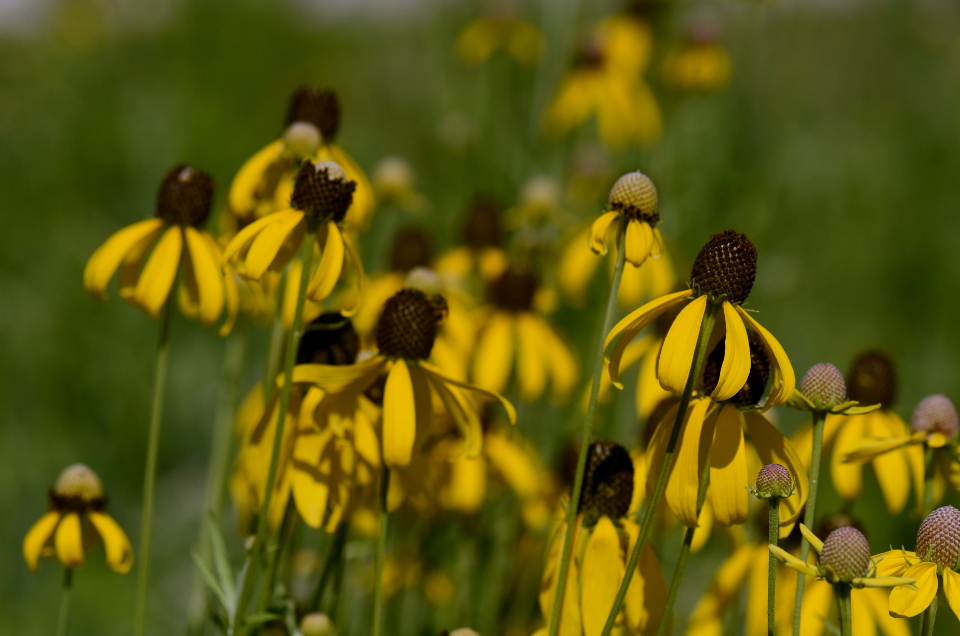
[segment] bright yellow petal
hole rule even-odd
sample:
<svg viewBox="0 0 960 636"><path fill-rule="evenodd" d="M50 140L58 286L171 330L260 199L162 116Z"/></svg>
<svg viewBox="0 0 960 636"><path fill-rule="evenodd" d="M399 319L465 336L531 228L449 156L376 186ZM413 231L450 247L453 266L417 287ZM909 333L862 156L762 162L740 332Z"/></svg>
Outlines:
<svg viewBox="0 0 960 636"><path fill-rule="evenodd" d="M907 455L901 451L877 456L871 462L890 514L896 516L904 509L909 499L911 480L910 466ZM901 436L906 428L900 417L888 410L880 410L860 417L866 418L865 430L868 436L880 439Z"/></svg>
<svg viewBox="0 0 960 636"><path fill-rule="evenodd" d="M751 357L749 343L745 326L732 305L724 301L722 305L725 321L726 334L725 343L725 352L717 385L711 395L715 399L719 401L728 400L736 395L746 383L750 372L751 364Z"/></svg>
<svg viewBox="0 0 960 636"><path fill-rule="evenodd" d="M781 538L786 536L800 515L807 500L809 489L806 469L792 444L766 418L762 413L749 412L744 414L748 434L763 466L774 462L783 465L793 476L796 490L793 496L781 500L780 520Z"/></svg>
<svg viewBox="0 0 960 636"><path fill-rule="evenodd" d="M908 568L904 574L905 578L915 578L917 590L911 590L905 587L895 587L890 594L889 603L889 612L893 616L902 618L916 616L925 610L930 604L937 593L938 589L937 564L930 562L922 562Z"/></svg>
<svg viewBox="0 0 960 636"><path fill-rule="evenodd" d="M311 300L319 302L329 297L340 277L343 267L345 250L343 237L336 223L330 221L325 225L326 235L320 261L311 281L307 292Z"/></svg>
<svg viewBox="0 0 960 636"><path fill-rule="evenodd" d="M531 497L538 493L540 481L538 466L531 455L504 435L494 432L486 434L484 441L484 453L488 459L514 491L522 498Z"/></svg>
<svg viewBox="0 0 960 636"><path fill-rule="evenodd" d="M828 418L840 417L845 421L840 423L834 444L831 459L831 477L838 494L845 500L850 501L858 497L862 489L862 465L857 463L844 462L845 456L859 446L867 433L864 428L866 416L856 416L845 418L844 416L828 415Z"/></svg>
<svg viewBox="0 0 960 636"><path fill-rule="evenodd" d="M679 441L676 456L676 463L669 480L665 494L669 506L680 522L689 527L696 527L698 518L697 499L700 478L701 462L706 459L703 452L707 449L701 442L702 435L713 435L711 425L704 431L706 420L711 419L710 425L715 424L715 419L709 417L708 411L713 402L708 399L699 399L691 407Z"/></svg>
<svg viewBox="0 0 960 636"><path fill-rule="evenodd" d="M247 160L238 171L231 185L229 193L229 202L232 210L243 213L253 210L256 205L255 192L265 172L271 164L279 158L284 149L284 141L279 138L260 150Z"/></svg>
<svg viewBox="0 0 960 636"><path fill-rule="evenodd" d="M650 416L658 405L665 399L672 397L672 394L664 390L660 385L657 375L658 354L662 344L662 340L656 339L653 344L650 351L643 359L638 373L636 389L636 409L638 418L648 427L657 423L648 421Z"/></svg>
<svg viewBox="0 0 960 636"><path fill-rule="evenodd" d="M687 636L719 636L723 633L722 628L723 613L732 600L736 598L753 562L757 561L756 553L751 546L740 546L718 568L706 593L694 609L687 624L686 631ZM764 550L760 560L766 564L766 550Z"/></svg>
<svg viewBox="0 0 960 636"><path fill-rule="evenodd" d="M867 441L862 443L856 448L848 453L843 457L843 461L852 462L869 460L881 454L887 453L904 447L910 445L920 445L923 441L923 433L880 441Z"/></svg>
<svg viewBox="0 0 960 636"><path fill-rule="evenodd" d="M801 523L800 526L800 530L802 535L808 542L815 551L819 554L822 552L823 546L823 542L811 530Z"/></svg>
<svg viewBox="0 0 960 636"><path fill-rule="evenodd" d="M106 289L112 277L129 252L139 245L152 242L164 226L163 220L156 218L138 222L122 229L114 234L93 253L88 261L84 270L83 279L86 290L95 298L99 300L107 300Z"/></svg>
<svg viewBox="0 0 960 636"><path fill-rule="evenodd" d="M608 369L613 386L623 389L619 381L620 367L620 361L627 346L642 330L659 316L674 306L684 302L689 298L690 294L689 290L667 295L650 302L629 314L614 326L606 336L604 344L604 349L608 365ZM616 345L610 350L610 344L617 339Z"/></svg>
<svg viewBox="0 0 960 636"><path fill-rule="evenodd" d="M306 229L303 211L287 210L269 215L273 222L265 226L253 240L245 259L245 275L254 280L260 280L267 269L279 270L285 267L293 253L299 249Z"/></svg>
<svg viewBox="0 0 960 636"><path fill-rule="evenodd" d="M636 633L646 635L657 629L662 619L667 599L667 588L659 562L651 545L648 543L642 547L639 564L632 574L632 578L625 597L624 608L628 626ZM626 518L622 523L628 537L627 555L632 552L639 537L640 526Z"/></svg>
<svg viewBox="0 0 960 636"><path fill-rule="evenodd" d="M599 636L602 632L625 573L624 563L621 555L620 540L613 522L604 515L597 523L590 535L581 563L581 588L580 599L583 622L584 636Z"/></svg>
<svg viewBox="0 0 960 636"><path fill-rule="evenodd" d="M61 517L60 513L55 511L49 511L32 526L24 539L22 549L24 558L30 570L36 572L39 567L39 559L43 550L54 531Z"/></svg>
<svg viewBox="0 0 960 636"><path fill-rule="evenodd" d="M760 335L774 371L773 382L765 407L778 405L784 403L793 392L796 384L795 374L792 365L783 348L773 335L768 331L746 311L739 304L736 309L750 327Z"/></svg>
<svg viewBox="0 0 960 636"><path fill-rule="evenodd" d="M711 459L709 494L716 520L722 525L727 526L744 523L747 519L749 503L747 487L748 481L742 417L736 407L728 404L724 406L718 417L714 435Z"/></svg>
<svg viewBox="0 0 960 636"><path fill-rule="evenodd" d="M425 371L443 380L446 384L450 385L485 396L485 397L499 401L504 408L511 424L516 424L516 410L512 403L497 392L488 390L484 388L471 383L459 381L442 372L439 368L422 360L419 364Z"/></svg>
<svg viewBox="0 0 960 636"><path fill-rule="evenodd" d="M206 326L213 324L220 316L223 310L224 302L224 278L221 272L219 251L215 252L211 251L211 245L198 230L192 227L185 227L185 233L188 253L198 292L201 323Z"/></svg>
<svg viewBox="0 0 960 636"><path fill-rule="evenodd" d="M658 377L663 388L677 395L682 393L690 371L697 342L708 301L706 296L701 296L693 301L682 310L669 330L662 347L658 364Z"/></svg>
<svg viewBox="0 0 960 636"><path fill-rule="evenodd" d="M291 476L291 486L294 502L301 517L308 526L315 528L321 527L327 508L330 491L327 481L329 469L321 470L321 459L325 448L332 440L333 434L328 428L320 431L312 431L307 434L298 435L294 452L294 469Z"/></svg>
<svg viewBox="0 0 960 636"><path fill-rule="evenodd" d="M884 636L911 636L910 622L890 616L888 610L888 601L889 591L881 589L865 589L857 593L857 603L862 603L867 606L871 615L878 625Z"/></svg>
<svg viewBox="0 0 960 636"><path fill-rule="evenodd" d="M652 244L653 244L653 231L647 223L636 220L630 220L627 225L624 247L626 251L625 259L635 267L640 267L650 254Z"/></svg>
<svg viewBox="0 0 960 636"><path fill-rule="evenodd" d="M559 286L567 300L572 306L579 307L583 305L589 283L601 261L596 258L590 247L585 247L584 243L591 245L590 239L591 227L585 227L566 243L562 250L559 260L556 279Z"/></svg>
<svg viewBox="0 0 960 636"><path fill-rule="evenodd" d="M229 261L243 254L250 245L264 228L272 224L277 219L274 214L270 214L253 222L246 226L229 241L224 249L222 257L223 262Z"/></svg>
<svg viewBox="0 0 960 636"><path fill-rule="evenodd" d="M520 397L525 401L531 402L536 400L542 395L547 383L547 360L545 354L550 344L544 341L543 332L550 329L545 323L539 322L537 318L527 312L523 312L516 315L516 328L518 349L517 362L517 374L520 387Z"/></svg>
<svg viewBox="0 0 960 636"><path fill-rule="evenodd" d="M679 410L679 405L673 405L656 426L653 436L648 446L645 458L647 462L645 486L645 497L648 498L652 495L659 472L665 458L665 453ZM684 422L680 422L680 428L678 440L682 438ZM697 406L694 401L693 406Z"/></svg>
<svg viewBox="0 0 960 636"><path fill-rule="evenodd" d="M948 603L956 616L960 618L960 574L950 569L945 568L943 574L943 582L944 592L947 599Z"/></svg>
<svg viewBox="0 0 960 636"><path fill-rule="evenodd" d="M536 319L541 325L541 335L545 349L544 353L547 363L547 369L551 378L552 399L556 402L563 402L568 398L576 387L579 376L579 368L576 355L571 347L543 318L537 317Z"/></svg>
<svg viewBox="0 0 960 636"><path fill-rule="evenodd" d="M443 378L427 373L426 377L443 403L445 409L460 431L464 439L464 452L471 458L478 456L482 450L483 440L482 426L478 414L472 404L468 403L465 397L457 387L446 386Z"/></svg>
<svg viewBox="0 0 960 636"><path fill-rule="evenodd" d="M113 518L106 514L97 512L89 512L88 517L102 538L105 548L107 563L112 570L119 573L127 573L132 567L134 558L132 546L126 534Z"/></svg>
<svg viewBox="0 0 960 636"><path fill-rule="evenodd" d="M305 364L297 365L294 369L292 380L294 384L301 383L313 384L327 392L334 393L351 389L358 391L364 391L381 372L387 363L386 359L380 356L376 356L351 365L337 365Z"/></svg>
<svg viewBox="0 0 960 636"><path fill-rule="evenodd" d="M590 249L597 254L605 255L608 250L606 242L608 233L613 222L620 217L620 212L611 211L603 214L594 221L590 228L589 241Z"/></svg>
<svg viewBox="0 0 960 636"><path fill-rule="evenodd" d="M777 546L770 544L768 547L769 551L786 564L787 566L804 574L814 576L817 574L816 568L794 556Z"/></svg>
<svg viewBox="0 0 960 636"><path fill-rule="evenodd" d="M383 450L384 460L387 466L393 468L409 465L416 434L416 412L412 381L407 364L403 359L396 359L388 375L384 395L383 424Z"/></svg>
<svg viewBox="0 0 960 636"><path fill-rule="evenodd" d="M57 527L55 535L55 545L57 557L66 568L75 568L84 564L84 557L83 542L80 516L76 513L67 513Z"/></svg>
<svg viewBox="0 0 960 636"><path fill-rule="evenodd" d="M876 576L901 576L911 566L921 561L914 552L901 550L893 550L872 556L873 561L876 563Z"/></svg>
<svg viewBox="0 0 960 636"><path fill-rule="evenodd" d="M347 317L351 317L359 310L362 300L366 296L365 292L366 276L362 260L356 247L353 241L348 235L344 235L343 240L347 259L354 267L356 274L356 300L352 306L342 308L341 313Z"/></svg>
<svg viewBox="0 0 960 636"><path fill-rule="evenodd" d="M515 322L513 314L497 311L490 315L486 325L481 332L476 347L476 353L473 366L473 379L477 384L501 393L506 388L512 366L515 335Z"/></svg>
<svg viewBox="0 0 960 636"><path fill-rule="evenodd" d="M140 276L132 300L156 320L168 297L180 264L183 239L182 229L178 226L168 228L156 245Z"/></svg>
<svg viewBox="0 0 960 636"><path fill-rule="evenodd" d="M748 589L745 622L744 636L769 636L766 631L767 617L767 583L769 559L759 558L760 553L766 558L769 553L757 551L757 556L751 564L747 582Z"/></svg>

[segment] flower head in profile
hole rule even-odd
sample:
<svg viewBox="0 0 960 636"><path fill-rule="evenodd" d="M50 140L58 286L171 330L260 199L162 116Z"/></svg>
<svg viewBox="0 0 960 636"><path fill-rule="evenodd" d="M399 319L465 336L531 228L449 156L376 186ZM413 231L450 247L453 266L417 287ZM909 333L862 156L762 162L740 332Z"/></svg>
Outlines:
<svg viewBox="0 0 960 636"><path fill-rule="evenodd" d="M239 274L253 280L260 280L267 271L281 272L291 261L300 248L307 233L316 233L316 245L321 248L321 257L307 289L307 295L311 300L319 302L329 297L341 275L345 260L349 259L357 270L362 284L362 263L351 239L342 233L340 228L353 199L356 183L349 180L341 166L333 161L312 162L305 159L296 177L296 184L290 199L290 208L270 214L248 225L235 235L224 250L224 260L235 262Z"/></svg>
<svg viewBox="0 0 960 636"><path fill-rule="evenodd" d="M129 539L113 518L105 512L106 500L101 479L85 464L72 464L61 472L49 494L49 511L28 531L23 543L23 554L29 568L34 571L38 570L40 556L55 557L67 568L75 568L85 564L85 552L95 544L94 528L102 539L105 547L108 566L117 573L126 573L131 569L133 562L133 552Z"/></svg>
<svg viewBox="0 0 960 636"><path fill-rule="evenodd" d="M611 227L615 227L618 235L622 234L626 260L636 267L640 267L648 257L658 258L662 254L663 242L658 227L660 219L657 190L650 178L637 170L624 175L618 179L611 190L608 205L610 210L602 215L593 223L590 242L591 249L597 254L607 254L607 240Z"/></svg>
<svg viewBox="0 0 960 636"><path fill-rule="evenodd" d="M465 279L476 273L484 281L489 281L501 275L509 265L506 253L501 247L502 232L501 219L502 207L498 201L488 195L477 195L469 204L463 229L463 244L443 254L438 258L435 268L438 273L455 275Z"/></svg>
<svg viewBox="0 0 960 636"><path fill-rule="evenodd" d="M630 517L634 483L634 465L630 455L623 447L613 442L602 440L591 444L587 452L587 465L578 508L577 522L560 620L559 634L596 636L601 633L626 571L626 563L640 532L640 527ZM648 543L642 548L638 569L633 572L623 611L617 618L617 625L626 635L645 634L659 626L666 601L666 587L657 557ZM565 532L565 523L561 523L552 540L541 584L539 601L544 617L552 616ZM548 632L545 627L534 636L542 636Z"/></svg>
<svg viewBox="0 0 960 636"><path fill-rule="evenodd" d="M689 375L702 323L709 304L723 316L716 323L722 326L724 348L716 384L707 394L720 402L732 399L748 384L752 358L748 328L756 335L769 362L772 381L769 394L763 404L764 408L784 403L794 391L795 381L794 371L785 351L776 339L742 307L752 289L756 273L757 250L744 234L730 230L712 236L701 250L693 264L688 290L672 293L650 302L625 317L608 333L604 345L610 378L615 387L622 388L620 377L621 360L627 347L634 338L659 316L675 307L684 306L667 333L660 351L657 372L661 387L679 396Z"/></svg>
<svg viewBox="0 0 960 636"><path fill-rule="evenodd" d="M168 171L162 180L156 201L156 218L137 222L115 233L92 254L84 270L84 287L97 300L107 300L107 288L114 274L119 270L118 283L120 297L156 319L170 296L178 275L182 271L179 299L185 314L199 319L206 327L217 321L224 312L228 297L237 295L220 271L221 251L216 241L204 227L210 212L213 200L213 182L209 174L181 163Z"/></svg>
<svg viewBox="0 0 960 636"><path fill-rule="evenodd" d="M801 410L811 412L817 411L835 415L861 415L877 410L880 404L862 405L857 401L847 398L847 389L844 377L837 367L829 363L819 363L810 368L803 377L798 388L787 402L788 406Z"/></svg>
<svg viewBox="0 0 960 636"><path fill-rule="evenodd" d="M478 337L471 377L479 384L501 393L505 389L514 369L520 389L520 397L526 401L534 401L544 394L549 380L554 400L561 401L566 399L575 387L579 374L577 359L571 347L536 308L536 297L540 289L538 277L529 270L514 267L509 269L487 286L488 307Z"/></svg>
<svg viewBox="0 0 960 636"><path fill-rule="evenodd" d="M543 38L536 26L515 16L508 8L499 3L491 3L486 14L470 22L458 36L454 45L457 56L463 63L472 66L481 64L490 58L497 50L502 50L520 65L531 66L540 58L544 47Z"/></svg>
<svg viewBox="0 0 960 636"><path fill-rule="evenodd" d="M483 437L479 414L466 392L474 393L499 400L507 411L511 423L515 422L516 414L512 405L499 394L472 384L455 380L429 362L440 324L449 310L445 299L438 295L430 296L418 289L406 288L391 296L384 304L377 331L377 354L351 365L340 367L323 364L299 364L294 368L293 382L314 385L329 394L357 395L364 392L384 374L382 444L384 462L391 468L402 467L410 463L418 432L428 430L432 421L434 395L438 398L465 440L465 453L472 457L478 456L482 448Z"/></svg>
<svg viewBox="0 0 960 636"><path fill-rule="evenodd" d="M660 69L665 84L674 90L683 92L710 93L722 90L729 84L732 68L730 57L726 50L720 43L714 25L704 22L690 26L684 41L667 52Z"/></svg>
<svg viewBox="0 0 960 636"><path fill-rule="evenodd" d="M374 208L373 189L364 171L335 141L341 122L341 104L336 93L328 89L300 87L291 95L286 116L286 127L280 138L272 142L252 156L240 169L232 182L229 194L230 218L241 227L271 213L288 209L297 169L306 158L315 162L332 161L341 166L348 180L356 183L356 192L345 213L347 224L352 227L362 228L367 224Z"/></svg>

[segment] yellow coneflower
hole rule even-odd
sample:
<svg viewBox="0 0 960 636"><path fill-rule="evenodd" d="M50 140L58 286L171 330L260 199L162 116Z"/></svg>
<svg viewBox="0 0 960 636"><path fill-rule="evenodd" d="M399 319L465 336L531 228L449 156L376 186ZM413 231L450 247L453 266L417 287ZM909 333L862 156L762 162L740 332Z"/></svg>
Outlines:
<svg viewBox="0 0 960 636"><path fill-rule="evenodd" d="M477 196L468 209L464 230L464 245L455 248L441 255L437 260L435 268L438 273L456 275L465 279L477 271L485 282L502 274L508 265L507 255L500 246L501 236L500 214L502 208L492 198L485 196Z"/></svg>
<svg viewBox="0 0 960 636"><path fill-rule="evenodd" d="M181 305L188 316L195 315L206 326L213 324L223 315L229 285L220 270L221 252L216 240L203 227L209 215L213 198L213 181L209 175L192 167L183 164L173 167L164 177L157 196L156 218L138 222L115 233L93 253L84 269L84 286L90 294L99 300L107 300L107 287L115 272L120 269L118 284L121 298L157 319L169 296L179 271L183 273L180 289Z"/></svg>
<svg viewBox="0 0 960 636"><path fill-rule="evenodd" d="M772 384L764 408L784 403L793 394L795 383L794 371L785 351L776 339L742 307L752 288L756 272L757 250L744 234L729 230L711 236L693 264L689 290L670 294L648 303L621 320L606 337L604 348L608 351L608 368L612 384L622 389L619 378L622 357L627 346L645 327L671 308L685 304L665 337L658 359L658 377L662 388L675 394L681 393L688 378L701 324L709 302L723 311L725 336L725 352L717 384L709 396L719 401L729 400L745 387L750 373L751 357L747 326L758 335L771 364Z"/></svg>
<svg viewBox="0 0 960 636"><path fill-rule="evenodd" d="M630 512L634 486L634 466L628 452L620 445L607 441L599 441L590 445L583 489L577 507L576 528L568 575L563 593L557 633L563 636L599 636L626 572L626 557L632 550L641 530L631 517ZM623 612L617 616L617 624L626 635L653 634L661 622L667 590L656 555L650 546L643 547L639 567L633 571ZM548 618L553 615L565 530L565 521L555 533L549 550L539 598L543 615ZM543 636L549 632L545 626L534 635Z"/></svg>
<svg viewBox="0 0 960 636"><path fill-rule="evenodd" d="M534 401L542 395L549 381L552 387L553 399L560 401L566 399L575 387L579 372L576 356L570 347L534 308L538 287L538 278L529 271L510 268L488 286L489 306L479 332L472 372L473 379L479 384L499 392L505 389L514 368L523 401Z"/></svg>
<svg viewBox="0 0 960 636"><path fill-rule="evenodd" d="M593 31L589 39L582 47L572 69L563 78L544 116L544 123L548 132L561 135L584 123L591 115L596 114L600 140L607 146L618 148L632 142L646 143L657 140L662 132L662 116L654 95L641 76L650 62L653 45L653 35L650 26L639 18L625 14L607 17Z"/></svg>
<svg viewBox="0 0 960 636"><path fill-rule="evenodd" d="M665 84L676 91L708 93L721 90L727 86L731 78L732 64L729 55L722 45L718 43L716 34L711 25L702 24L694 27L683 43L674 47L665 54L661 69L661 74Z"/></svg>
<svg viewBox="0 0 960 636"><path fill-rule="evenodd" d="M85 564L84 552L94 546L95 538L90 532L91 524L103 540L108 566L115 572L126 573L131 569L133 562L133 552L129 539L116 521L105 512L106 500L101 479L85 464L72 464L61 472L49 494L49 511L28 531L23 543L23 554L28 567L33 571L38 570L40 556L56 557L65 568L72 569Z"/></svg>
<svg viewBox="0 0 960 636"><path fill-rule="evenodd" d="M306 234L316 234L316 247L322 246L320 259L316 271L312 273L307 292L309 298L318 302L330 296L342 272L345 260L349 259L357 270L362 285L362 263L350 238L341 233L340 227L353 198L356 183L348 180L341 166L331 161L323 161L315 164L305 160L296 176L296 185L290 200L290 208L270 214L248 225L235 235L224 251L223 261L235 261L239 275L258 281L268 271L282 271L300 249Z"/></svg>
<svg viewBox="0 0 960 636"><path fill-rule="evenodd" d="M301 87L291 96L287 114L287 127L282 137L272 142L252 156L239 170L230 188L229 201L231 215L248 223L271 213L286 209L293 189L295 170L307 158L317 161L334 161L342 167L347 179L356 183L356 191L346 215L346 221L351 227L362 228L367 224L374 208L374 199L372 187L365 173L356 163L334 140L340 125L341 107L337 95L331 90Z"/></svg>
<svg viewBox="0 0 960 636"><path fill-rule="evenodd" d="M430 296L417 289L403 289L385 302L377 333L378 354L355 364L342 367L319 364L300 364L294 369L293 378L294 383L313 384L328 393L361 393L385 373L387 378L384 390L382 441L384 462L391 468L409 465L419 428L428 426L432 415L433 395L437 396L465 439L467 456L477 456L482 448L482 431L478 413L463 392L468 391L499 400L507 411L511 423L515 422L516 414L512 405L496 392L453 379L428 362L437 336L438 327L448 309L442 296Z"/></svg>
<svg viewBox="0 0 960 636"><path fill-rule="evenodd" d="M488 14L477 18L468 24L457 38L454 47L457 55L462 62L469 65L478 65L486 61L498 50L502 49L513 59L522 65L531 66L540 58L544 47L543 38L536 26L513 15L499 5L491 4Z"/></svg>

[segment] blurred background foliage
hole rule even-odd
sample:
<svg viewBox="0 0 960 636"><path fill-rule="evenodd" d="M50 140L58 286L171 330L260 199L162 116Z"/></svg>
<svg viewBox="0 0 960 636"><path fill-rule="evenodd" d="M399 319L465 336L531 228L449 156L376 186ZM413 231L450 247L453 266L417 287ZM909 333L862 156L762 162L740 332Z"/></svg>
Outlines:
<svg viewBox="0 0 960 636"><path fill-rule="evenodd" d="M545 173L567 184L577 151L597 136L589 127L558 143L543 140L539 118L579 38L596 20L619 8L615 2L542 1L516 4L545 34L545 57L533 70L515 66L501 53L479 68L465 68L453 56L453 39L483 6L469 1L329 2L50 0L46 2L0 2L0 477L0 633L49 633L59 592L60 568L52 562L30 576L19 551L23 535L44 509L46 491L64 465L82 460L102 475L114 517L136 537L156 324L120 303L94 304L81 288L81 271L91 252L114 230L152 214L156 187L166 168L184 159L213 173L220 200L240 163L282 130L286 96L301 83L329 86L339 92L345 110L339 140L368 172L381 157L398 154L411 162L430 207L420 218L382 209L364 241L368 269L377 269L392 232L406 222L430 228L437 249L456 242L464 209L477 192L490 192L510 207L527 178ZM798 373L825 360L846 370L854 354L870 346L887 349L899 364L901 415L930 392L960 398L960 269L957 265L960 209L960 8L953 0L839 0L701 3L683 0L662 32L668 40L682 32L684 15L708 14L733 61L732 83L720 94L679 96L664 91L655 67L647 74L665 112L664 138L650 146L609 153L588 144L609 185L621 172L641 168L659 187L664 233L677 248L681 276L709 233L733 227L747 233L761 251L757 284L750 301L790 354ZM168 403L160 463L152 615L158 633L181 633L194 569L188 551L196 536L224 342L179 318L175 326ZM492 505L476 524L467 519L420 548L453 562L458 603L430 622L415 591L393 608L399 634L435 633L435 626L479 625L485 576L506 576L515 565L507 558L480 564L467 536L496 536L500 509ZM134 578L112 575L99 557L77 574L74 633L128 633ZM518 425L552 461L560 457L580 418L578 408L526 405ZM907 514L889 522L870 475L864 496L852 505L877 551L889 544L912 546L918 521ZM600 321L599 311L561 308L554 318L588 361ZM681 616L692 607L727 548L721 537L694 561L679 602ZM632 447L638 438L631 399L603 409L598 431ZM256 334L243 390L258 379L264 337ZM604 206L602 195L590 204L563 204L585 220ZM600 308L607 284L598 276L587 307ZM669 573L677 541L667 539L661 559ZM799 414L781 413L785 432L802 423ZM820 510L837 512L843 504L828 492ZM346 633L362 633L363 605L350 607L362 620ZM938 633L957 628L946 614Z"/></svg>

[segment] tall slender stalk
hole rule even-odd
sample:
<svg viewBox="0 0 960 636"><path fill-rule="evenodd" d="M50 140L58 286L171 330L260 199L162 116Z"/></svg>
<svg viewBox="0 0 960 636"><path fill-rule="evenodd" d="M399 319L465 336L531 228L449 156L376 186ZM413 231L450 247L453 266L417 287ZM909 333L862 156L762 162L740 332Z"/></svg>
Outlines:
<svg viewBox="0 0 960 636"><path fill-rule="evenodd" d="M716 322L716 315L720 305L708 301L701 325L690 371L680 401L676 418L673 425L653 492L647 504L641 524L640 534L628 561L624 578L621 584L601 636L609 636L623 604L633 573L637 567L642 549L649 535L655 515L671 472L682 423L686 417L695 384L702 369L710 339Z"/></svg>
<svg viewBox="0 0 960 636"><path fill-rule="evenodd" d="M378 535L375 554L374 605L372 636L380 636L382 632L383 610L383 573L386 550L388 523L388 498L390 471L386 464L382 464L379 496L380 506Z"/></svg>
<svg viewBox="0 0 960 636"><path fill-rule="evenodd" d="M689 556L696 528L685 527L680 553L668 593L668 597L658 630L658 636L665 636L672 621L673 609ZM696 513L698 521L703 507L709 482L711 464L710 459L713 441L713 435L710 431L710 438L706 452L706 460L701 471L696 504Z"/></svg>
<svg viewBox="0 0 960 636"><path fill-rule="evenodd" d="M822 449L824 424L826 413L822 411L814 411L812 415L812 431L813 435L811 459L808 478L809 486L809 492L805 508L803 524L810 528L814 527L815 519L818 487ZM793 621L793 634L800 634L802 600L805 584L805 576L801 573L797 573L797 581ZM800 560L806 563L811 546L804 536L801 546Z"/></svg>
<svg viewBox="0 0 960 636"><path fill-rule="evenodd" d="M143 500L139 552L139 565L135 617L135 635L141 636L145 633L147 616L146 609L148 590L151 535L157 460L159 447L167 372L170 336L174 299L168 298L162 311L156 355L153 394L145 466Z"/></svg>
<svg viewBox="0 0 960 636"><path fill-rule="evenodd" d="M309 227L300 252L302 270L293 325L287 338L284 365L284 380L281 390L276 428L266 483L257 524L257 532L248 551L247 564L240 594L231 623L230 636L245 633L245 618L260 562L262 549L269 533L268 518L279 465L280 455L292 387L292 377L298 342L302 331L302 317L316 237L316 227Z"/></svg>
<svg viewBox="0 0 960 636"><path fill-rule="evenodd" d="M768 550L768 576L767 623L767 630L768 636L775 636L775 602L777 563L777 557ZM768 541L770 545L776 546L778 542L779 528L779 514L780 498L774 497L768 500Z"/></svg>
<svg viewBox="0 0 960 636"><path fill-rule="evenodd" d="M924 518L932 512L934 507L935 475L935 449L928 447L925 450L925 474L923 504L923 516Z"/></svg>
<svg viewBox="0 0 960 636"><path fill-rule="evenodd" d="M851 602L851 590L850 586L842 584L836 584L834 588L839 609L841 628L841 636L853 636L852 625Z"/></svg>
<svg viewBox="0 0 960 636"><path fill-rule="evenodd" d="M617 258L598 345L594 360L589 401L581 434L581 440L575 476L566 522L566 528L550 625L549 636L557 636L572 550L573 537L576 525L576 516L582 489L586 464L588 447L592 440L594 423L599 401L599 392L603 370L604 350L604 342L607 334L612 328L625 260L624 232L618 232L616 243Z"/></svg>
<svg viewBox="0 0 960 636"><path fill-rule="evenodd" d="M56 636L66 636L68 629L70 611L72 596L72 590L73 568L64 568L63 586L59 614Z"/></svg>
<svg viewBox="0 0 960 636"><path fill-rule="evenodd" d="M263 392L265 401L272 390L277 373L282 349L284 332L283 327L283 309L284 295L286 288L286 278L288 274L285 270L278 284L276 301L269 339L267 345L263 383Z"/></svg>
<svg viewBox="0 0 960 636"><path fill-rule="evenodd" d="M938 607L938 594L935 594L930 604L924 612L922 620L921 631L921 636L933 636L934 632L934 628Z"/></svg>
<svg viewBox="0 0 960 636"><path fill-rule="evenodd" d="M334 535L332 544L330 548L315 590L309 605L309 611L314 611L319 612L323 611L322 602L326 589L335 570L340 566L340 562L343 558L348 529L347 523L340 523ZM328 615L332 614L332 610L327 612Z"/></svg>

